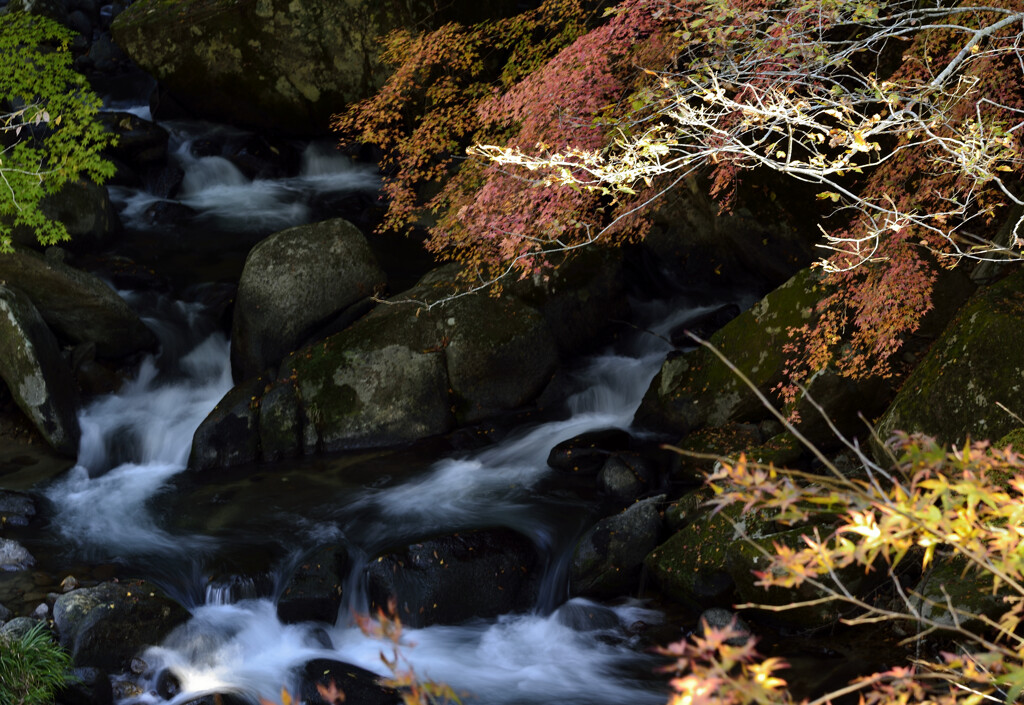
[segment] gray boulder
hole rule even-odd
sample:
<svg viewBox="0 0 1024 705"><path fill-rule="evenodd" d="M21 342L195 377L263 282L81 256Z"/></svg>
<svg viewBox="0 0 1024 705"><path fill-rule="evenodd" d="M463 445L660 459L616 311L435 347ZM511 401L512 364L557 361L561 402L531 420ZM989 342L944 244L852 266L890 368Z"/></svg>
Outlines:
<svg viewBox="0 0 1024 705"><path fill-rule="evenodd" d="M77 394L71 371L61 354L56 340L36 309L25 295L15 290L0 286L0 376L6 383L15 401L51 447L63 454L71 456L76 453L80 432L76 416Z"/></svg>
<svg viewBox="0 0 1024 705"><path fill-rule="evenodd" d="M69 651L76 666L92 667L114 671L126 670L132 658L146 645L157 644L175 627L188 619L188 612L177 603L157 593L154 587L145 583L120 584L114 583L103 583L94 587L75 590L59 596L54 604L53 617L62 645Z"/></svg>
<svg viewBox="0 0 1024 705"><path fill-rule="evenodd" d="M16 571L25 570L32 567L35 563L35 561L31 554L22 545L15 541L10 539L0 538L0 571Z"/></svg>
<svg viewBox="0 0 1024 705"><path fill-rule="evenodd" d="M575 595L598 597L610 597L636 592L645 557L657 546L662 528L662 518L659 512L659 504L665 501L665 496L661 495L634 504L622 512L601 520L580 539L575 549L570 567L570 592Z"/></svg>
<svg viewBox="0 0 1024 705"><path fill-rule="evenodd" d="M232 329L232 362L238 379L251 377L278 363L288 353L296 349L316 329L345 310L380 291L387 281L362 233L343 218L328 221L295 227L273 234L262 241L248 254L239 283Z"/></svg>
<svg viewBox="0 0 1024 705"><path fill-rule="evenodd" d="M515 7L513 2L481 3L463 0L448 4L449 10L438 12L436 3L428 0L348 0L342 3L325 0L188 0L168 4L159 0L140 0L118 16L111 26L114 39L134 61L163 84L182 107L200 116L230 123L302 133L325 133L331 117L348 103L366 97L383 82L387 70L379 62L380 37L399 27L423 29L457 18L470 21L498 15Z"/></svg>
<svg viewBox="0 0 1024 705"><path fill-rule="evenodd" d="M154 347L157 341L154 334L144 325L139 317L118 294L96 276L66 265L59 249L53 248L44 256L22 249L9 254L0 255L0 279L14 284L30 298L46 322L60 338L74 344L95 343L97 356L105 357L119 357Z"/></svg>

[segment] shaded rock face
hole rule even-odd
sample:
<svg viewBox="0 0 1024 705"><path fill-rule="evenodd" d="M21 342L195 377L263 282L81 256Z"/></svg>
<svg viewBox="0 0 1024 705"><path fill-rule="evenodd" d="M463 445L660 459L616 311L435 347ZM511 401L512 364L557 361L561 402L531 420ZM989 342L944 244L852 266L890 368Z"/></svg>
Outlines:
<svg viewBox="0 0 1024 705"><path fill-rule="evenodd" d="M248 255L239 283L232 329L232 363L238 379L245 379L262 372L299 346L314 330L331 318L383 288L386 281L362 233L353 225L342 218L288 229L272 235L260 242Z"/></svg>
<svg viewBox="0 0 1024 705"><path fill-rule="evenodd" d="M657 546L662 527L662 519L657 506L666 499L664 495L633 504L621 513L601 520L580 539L574 552L570 569L570 592L575 595L609 597L633 593L637 588L644 560L647 554Z"/></svg>
<svg viewBox="0 0 1024 705"><path fill-rule="evenodd" d="M56 339L47 327L39 313L26 296L16 290L0 287L0 376L6 383L15 401L51 447L62 454L72 456L76 453L80 432L76 416L77 397L71 371L61 354Z"/></svg>
<svg viewBox="0 0 1024 705"><path fill-rule="evenodd" d="M96 276L64 264L59 249L49 249L45 257L29 251L20 249L13 253L0 255L0 279L13 283L29 297L46 322L60 338L74 344L95 343L97 356L115 358L154 347L157 343L155 336L118 294Z"/></svg>
<svg viewBox="0 0 1024 705"><path fill-rule="evenodd" d="M278 600L277 611L279 619L285 623L296 623L314 620L333 624L337 619L343 591L342 585L347 574L349 562L348 555L343 547L328 546L319 549L300 563L286 584Z"/></svg>
<svg viewBox="0 0 1024 705"><path fill-rule="evenodd" d="M1019 352L1024 348L1024 273L1017 272L996 284L977 292L957 314L904 383L892 404L878 423L878 436L884 440L894 431L921 432L934 436L941 444L962 443L969 436L973 439L1001 437L1020 424L996 404L1000 401L1016 413L1020 412L1017 402L1024 387L1024 363Z"/></svg>
<svg viewBox="0 0 1024 705"><path fill-rule="evenodd" d="M75 590L58 597L53 607L53 618L60 637L60 643L69 651L76 666L94 667L114 671L125 670L129 662L144 646L159 643L174 627L188 620L188 612L175 602L157 594L152 586L144 583L128 584L103 583L95 587Z"/></svg>
<svg viewBox="0 0 1024 705"><path fill-rule="evenodd" d="M318 686L330 688L332 684L345 694L345 702L363 705L399 705L403 700L398 691L379 684L380 678L375 674L358 666L328 659L315 659L304 665L301 692L302 700L309 705L330 705L319 695Z"/></svg>
<svg viewBox="0 0 1024 705"><path fill-rule="evenodd" d="M506 529L463 532L430 539L381 556L367 567L370 600L373 606L386 608L390 599L395 598L397 616L407 625L418 628L434 624L456 624L477 617L488 618L514 611L523 611L533 607L537 600L541 565L532 542L521 535Z"/></svg>
<svg viewBox="0 0 1024 705"><path fill-rule="evenodd" d="M121 232L121 224L106 188L91 181L68 182L56 193L46 195L40 203L41 210L50 219L63 222L71 239L64 246L74 250L93 250L108 247ZM15 243L32 248L40 248L34 231L23 227L14 228L13 237Z"/></svg>
<svg viewBox="0 0 1024 705"><path fill-rule="evenodd" d="M516 4L509 1L483 4L460 0L444 13L435 12L436 3L429 0L341 0L191 0L169 3L159 0L141 0L119 15L112 26L113 37L132 59L166 86L180 105L202 117L258 128L271 128L297 133L325 133L331 116L348 103L367 96L382 83L386 73L378 58L380 50L378 38L397 28L437 26L454 17L464 21L508 13Z"/></svg>

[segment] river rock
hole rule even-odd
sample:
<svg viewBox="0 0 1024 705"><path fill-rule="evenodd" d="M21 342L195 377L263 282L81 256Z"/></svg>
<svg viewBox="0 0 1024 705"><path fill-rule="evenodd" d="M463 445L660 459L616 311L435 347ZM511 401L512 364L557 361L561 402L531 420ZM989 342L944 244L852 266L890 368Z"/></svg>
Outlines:
<svg viewBox="0 0 1024 705"><path fill-rule="evenodd" d="M1022 413L1018 400L1024 387L1024 366L1019 351L1024 348L1024 273L1016 272L996 284L978 291L956 315L903 384L891 405L878 422L878 436L885 441L895 430L927 433L942 443L962 443L967 439L998 439L1020 424L1018 420L996 405L1001 402L1017 415ZM886 457L882 449L876 449L876 456L881 460Z"/></svg>
<svg viewBox="0 0 1024 705"><path fill-rule="evenodd" d="M121 231L121 224L106 188L91 181L66 182L56 193L46 195L40 202L40 209L49 218L64 224L71 239L62 245L75 251L104 249L112 244ZM15 243L30 248L40 248L34 231L19 227L14 229L12 235Z"/></svg>
<svg viewBox="0 0 1024 705"><path fill-rule="evenodd" d="M20 292L0 286L0 376L6 383L15 401L51 447L60 453L71 456L76 453L80 432L76 415L77 398L72 374L59 349L57 341L32 303ZM0 254L0 262L6 257Z"/></svg>
<svg viewBox="0 0 1024 705"><path fill-rule="evenodd" d="M144 119L132 113L119 112L102 112L97 116L106 130L117 135L117 143L103 150L105 155L128 167L140 177L148 171L161 168L167 157L168 152L169 136L167 130L153 122Z"/></svg>
<svg viewBox="0 0 1024 705"><path fill-rule="evenodd" d="M614 452L628 449L632 441L630 434L623 429L607 429L587 432L557 444L549 453L547 463L552 469L584 475L596 475Z"/></svg>
<svg viewBox="0 0 1024 705"><path fill-rule="evenodd" d="M20 544L12 539L0 538L0 571L16 571L25 570L32 567L36 563L31 554Z"/></svg>
<svg viewBox="0 0 1024 705"><path fill-rule="evenodd" d="M301 693L303 702L309 705L336 705L327 702L320 696L317 685L329 688L333 685L345 694L345 702L357 705L397 705L403 701L399 693L394 689L380 685L380 679L376 674L357 666L329 659L313 659L304 666Z"/></svg>
<svg viewBox="0 0 1024 705"><path fill-rule="evenodd" d="M0 489L0 527L6 526L25 527L36 514L36 507L35 502L31 495L17 491Z"/></svg>
<svg viewBox="0 0 1024 705"><path fill-rule="evenodd" d="M378 59L381 47L378 38L399 27L425 29L456 18L467 21L509 13L516 5L508 0L484 4L467 0L458 0L439 13L436 3L425 0L352 0L342 3L317 0L186 0L169 5L161 0L140 0L121 13L112 24L113 39L144 69L170 90L176 102L197 116L238 125L300 133L325 133L332 114L341 111L348 103L365 97L382 84L386 71Z"/></svg>
<svg viewBox="0 0 1024 705"><path fill-rule="evenodd" d="M157 593L154 587L145 583L118 584L114 583L103 583L94 587L79 589L59 596L54 604L53 617L62 644L70 653L75 665L117 671L126 670L130 661L144 646L159 643L174 627L188 620L188 612L177 603Z"/></svg>
<svg viewBox="0 0 1024 705"><path fill-rule="evenodd" d="M343 547L327 546L321 548L300 562L284 587L278 600L277 611L279 619L285 623L297 623L309 621L319 621L333 624L337 619L342 597L343 583L347 575L349 563L348 555Z"/></svg>
<svg viewBox="0 0 1024 705"><path fill-rule="evenodd" d="M385 286L386 279L362 233L352 224L342 219L328 221L295 227L271 235L254 247L247 257L239 283L232 329L232 360L237 378L244 379L261 373L293 350L319 326L358 302L372 296Z"/></svg>
<svg viewBox="0 0 1024 705"><path fill-rule="evenodd" d="M95 342L97 355L104 357L120 357L142 350L153 348L156 344L155 335L144 325L139 317L117 293L96 276L64 264L60 249L53 248L44 256L22 249L0 256L0 278L16 284L32 301L46 322L60 338L75 344Z"/></svg>
<svg viewBox="0 0 1024 705"><path fill-rule="evenodd" d="M580 539L575 549L570 567L570 592L575 595L599 597L612 597L636 592L645 556L658 545L663 523L658 506L665 501L665 496L661 495L634 504L619 514L601 520Z"/></svg>
<svg viewBox="0 0 1024 705"><path fill-rule="evenodd" d="M259 459L260 447L258 401L267 383L265 377L255 377L233 388L218 403L194 433L189 462L191 468L228 467L255 462Z"/></svg>
<svg viewBox="0 0 1024 705"><path fill-rule="evenodd" d="M537 600L541 565L535 547L529 539L508 529L493 529L462 532L425 540L380 556L367 567L370 600L373 606L385 608L394 597L397 615L404 624L417 628L437 624L457 624L478 617L485 618L532 608Z"/></svg>
<svg viewBox="0 0 1024 705"><path fill-rule="evenodd" d="M605 495L620 505L630 505L655 485L657 478L656 470L648 459L639 453L617 453L607 458L597 475L596 486Z"/></svg>

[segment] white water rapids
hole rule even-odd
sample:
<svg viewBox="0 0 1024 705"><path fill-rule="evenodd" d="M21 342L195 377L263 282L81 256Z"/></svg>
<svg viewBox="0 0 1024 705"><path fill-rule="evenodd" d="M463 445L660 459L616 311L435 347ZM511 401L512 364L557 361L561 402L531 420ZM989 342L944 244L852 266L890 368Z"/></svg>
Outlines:
<svg viewBox="0 0 1024 705"><path fill-rule="evenodd" d="M640 319L657 322L630 343L584 362L574 374L577 392L568 399L570 418L512 431L502 441L480 450L438 460L422 472L316 496L320 506L290 517L289 532L307 548L341 539L362 556L408 538L476 526L507 525L522 532L552 554L547 577L546 609L457 625L405 630L402 654L421 677L445 682L480 705L538 705L546 703L589 705L641 705L665 702L664 685L649 676L655 662L637 650L629 626L635 622L656 623L660 615L634 603L612 606L610 623L600 631L583 631L567 626L566 610L597 607L579 598L564 604L565 541L535 507L537 486L549 473L546 458L553 445L588 431L629 427L639 401L669 348L663 336L680 323L709 309L676 304L637 313ZM365 635L351 623L348 610L365 605L357 573L346 584L345 602L335 623L281 624L273 596L264 596L242 575L242 590L210 586L207 559L216 554L221 538L172 528L158 510L173 478L185 470L194 430L231 386L228 342L198 304L177 303L147 322L159 333L163 352L144 359L135 377L117 393L94 400L79 413L83 433L77 467L46 491L55 508L54 526L84 554L98 559L175 566L180 580L193 582L177 593L193 596L192 619L142 656L150 668L142 693L122 698L118 705L160 705L167 702L156 693L159 674L171 672L183 690L169 702L181 705L207 693L235 693L249 699L277 700L283 686L297 693L297 669L312 658L332 658L387 675L379 656L391 646ZM376 175L312 146L303 153L302 172L291 179L249 181L225 158L191 156L182 131L176 156L186 169L179 202L241 230L254 221L277 228L302 222L309 214L302 194L376 188ZM129 225L157 198L147 193L124 191L117 194ZM241 507L241 513L266 510Z"/></svg>

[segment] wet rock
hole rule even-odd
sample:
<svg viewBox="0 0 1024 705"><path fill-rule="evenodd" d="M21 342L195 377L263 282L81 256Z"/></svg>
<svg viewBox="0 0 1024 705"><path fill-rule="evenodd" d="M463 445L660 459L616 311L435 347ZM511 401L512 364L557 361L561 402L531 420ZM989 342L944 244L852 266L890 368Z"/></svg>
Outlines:
<svg viewBox="0 0 1024 705"><path fill-rule="evenodd" d="M0 527L8 526L21 527L27 526L36 513L35 502L31 496L23 492L0 489Z"/></svg>
<svg viewBox="0 0 1024 705"><path fill-rule="evenodd" d="M14 616L12 611L2 604L0 604L0 627Z"/></svg>
<svg viewBox="0 0 1024 705"><path fill-rule="evenodd" d="M56 693L56 701L64 705L111 705L113 701L113 691L108 674L99 668L72 668L64 686Z"/></svg>
<svg viewBox="0 0 1024 705"><path fill-rule="evenodd" d="M476 617L487 618L510 612L527 610L535 604L538 595L540 562L532 542L518 533L505 529L461 532L426 540L380 556L367 567L370 600L374 607L386 608L390 599L395 598L397 616L408 626L422 627L434 624L457 624Z"/></svg>
<svg viewBox="0 0 1024 705"><path fill-rule="evenodd" d="M302 447L301 409L295 385L291 380L287 379L278 382L261 398L259 408L259 428L260 454L264 461L275 461L301 455Z"/></svg>
<svg viewBox="0 0 1024 705"><path fill-rule="evenodd" d="M594 475L599 472L613 452L628 449L632 440L629 433L620 429L608 429L585 433L557 444L549 453L547 464L556 470L584 475Z"/></svg>
<svg viewBox="0 0 1024 705"><path fill-rule="evenodd" d="M342 597L342 586L348 571L349 562L347 553L342 547L328 546L320 549L299 564L282 591L277 607L278 617L283 623L296 623L310 621L319 621L333 624L337 619Z"/></svg>
<svg viewBox="0 0 1024 705"><path fill-rule="evenodd" d="M143 173L162 164L167 159L169 136L167 130L153 122L144 119L132 113L122 112L101 112L98 119L109 132L116 134L118 139L116 144L106 149L104 153L122 162L138 173Z"/></svg>
<svg viewBox="0 0 1024 705"><path fill-rule="evenodd" d="M110 246L121 232L121 224L106 188L90 181L79 181L65 183L58 192L44 196L40 203L40 209L48 218L62 222L65 226L71 239L62 246L77 251L99 250ZM40 247L34 231L18 226L12 233L15 244L35 249Z"/></svg>
<svg viewBox="0 0 1024 705"><path fill-rule="evenodd" d="M293 142L261 135L253 135L223 155L249 179L270 179L290 177L299 173L301 157Z"/></svg>
<svg viewBox="0 0 1024 705"><path fill-rule="evenodd" d="M33 566L35 561L31 554L21 545L12 539L0 538L0 571L14 571L25 570Z"/></svg>
<svg viewBox="0 0 1024 705"><path fill-rule="evenodd" d="M247 378L261 373L293 350L320 325L352 305L373 295L384 287L386 279L363 235L355 226L341 218L288 229L274 234L261 241L248 255L239 283L232 330L232 360L237 378Z"/></svg>
<svg viewBox="0 0 1024 705"><path fill-rule="evenodd" d="M697 344L689 334L695 335L699 338L706 339L719 330L732 320L740 315L742 311L736 303L728 303L713 308L698 315L671 331L669 337L673 345L682 348L691 348Z"/></svg>
<svg viewBox="0 0 1024 705"><path fill-rule="evenodd" d="M456 18L462 21L498 16L516 7L511 1L483 4L460 0L441 12L428 0L371 2L366 0L341 4L320 0L187 1L169 5L158 0L144 0L134 3L111 24L114 39L145 70L154 76L183 108L195 115L228 123L305 134L326 132L332 116L350 102L367 96L384 81L387 71L379 62L380 43L376 39L400 27L425 30Z"/></svg>
<svg viewBox="0 0 1024 705"><path fill-rule="evenodd" d="M94 342L97 354L102 357L120 357L136 352L153 348L156 344L155 336L120 296L96 276L64 264L61 250L51 248L45 257L22 249L0 256L0 280L17 283L17 287L29 297L45 321L60 338L75 344Z"/></svg>
<svg viewBox="0 0 1024 705"><path fill-rule="evenodd" d="M603 597L617 596L636 592L645 556L657 546L662 529L662 519L658 506L665 501L665 496L661 495L634 504L619 514L603 519L582 536L577 544L570 567L570 594Z"/></svg>
<svg viewBox="0 0 1024 705"><path fill-rule="evenodd" d="M159 643L175 627L188 619L188 612L177 603L158 594L153 586L143 583L122 584L103 583L95 587L78 589L60 596L54 606L53 617L62 645L69 651L75 665L118 671L126 669L132 659L144 646Z"/></svg>
<svg viewBox="0 0 1024 705"><path fill-rule="evenodd" d="M617 614L609 608L584 599L574 599L558 607L554 615L559 623L579 632L604 631L618 628L621 624Z"/></svg>
<svg viewBox="0 0 1024 705"><path fill-rule="evenodd" d="M21 616L23 617L16 617L4 623L0 630L0 638L4 638L19 639L23 637L41 622L35 618Z"/></svg>
<svg viewBox="0 0 1024 705"><path fill-rule="evenodd" d="M951 552L944 555L938 555L922 576L910 599L912 606L928 621L951 629L956 626L974 633L994 633L990 626L985 624L981 617L996 621L1006 613L1006 600L1011 598L1012 591L1004 586L997 591L993 591L992 575L974 569L966 558ZM960 612L954 617L947 608L950 603Z"/></svg>
<svg viewBox="0 0 1024 705"><path fill-rule="evenodd" d="M62 454L72 456L76 453L80 431L75 414L77 403L73 378L67 364L60 354L58 343L38 312L26 296L14 290L0 286L0 376L5 382L17 404L52 448ZM0 255L0 267L4 258L12 255Z"/></svg>
<svg viewBox="0 0 1024 705"><path fill-rule="evenodd" d="M355 703L359 705L397 705L403 701L397 690L379 685L380 678L376 674L357 666L329 659L315 659L304 665L301 692L302 700L308 705L335 705L325 701L318 692L318 685L329 689L332 685L344 693L346 703Z"/></svg>
<svg viewBox="0 0 1024 705"><path fill-rule="evenodd" d="M258 427L259 401L268 381L262 377L255 377L233 388L214 408L195 431L188 467L199 470L217 467L228 467L255 462L259 457L260 452Z"/></svg>

